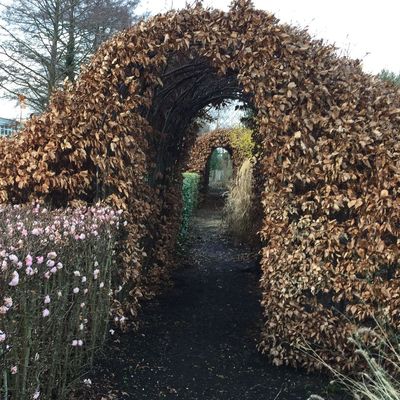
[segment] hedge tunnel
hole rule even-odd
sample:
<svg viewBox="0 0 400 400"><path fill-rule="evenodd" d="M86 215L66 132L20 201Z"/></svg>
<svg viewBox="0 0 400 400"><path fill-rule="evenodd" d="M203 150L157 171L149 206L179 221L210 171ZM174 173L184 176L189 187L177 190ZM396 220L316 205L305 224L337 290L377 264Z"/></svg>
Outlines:
<svg viewBox="0 0 400 400"><path fill-rule="evenodd" d="M140 297L150 295L156 285L167 279L179 226L181 171L184 159L195 139L195 117L208 104L217 105L227 99L240 100L256 110L256 182L264 215L260 234L262 242L262 303L265 319L260 347L274 363L318 367L317 363L298 348L306 342L324 359L343 368L351 368L357 361L346 338L355 328L371 323L372 317L384 318L393 328L400 326L399 231L400 99L398 89L362 72L359 62L337 56L334 48L310 38L306 31L280 24L273 15L254 9L248 0L237 0L228 12L204 8L200 5L156 16L119 34L102 46L74 84L66 83L64 89L54 94L47 112L31 119L17 137L0 141L0 198L1 202L22 203L39 199L57 207L102 201L124 209L128 224L121 245L121 267L118 274L124 288L114 299L114 312L136 315Z"/></svg>

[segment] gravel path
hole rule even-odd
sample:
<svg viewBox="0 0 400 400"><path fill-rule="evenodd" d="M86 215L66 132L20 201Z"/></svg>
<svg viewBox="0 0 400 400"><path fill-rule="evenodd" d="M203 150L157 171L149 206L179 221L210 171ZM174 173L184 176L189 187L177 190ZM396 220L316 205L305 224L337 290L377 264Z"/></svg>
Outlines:
<svg viewBox="0 0 400 400"><path fill-rule="evenodd" d="M157 399L208 400L306 400L311 393L323 393L326 379L286 367L273 367L257 350L262 314L258 284L259 268L255 260L249 257L245 248L233 246L221 229L220 208L211 204L197 212L193 222L194 227L186 261L173 275L174 286L155 299L143 305L141 327L138 332L124 334L114 338L90 377L94 383L91 391L80 398L153 400Z"/></svg>

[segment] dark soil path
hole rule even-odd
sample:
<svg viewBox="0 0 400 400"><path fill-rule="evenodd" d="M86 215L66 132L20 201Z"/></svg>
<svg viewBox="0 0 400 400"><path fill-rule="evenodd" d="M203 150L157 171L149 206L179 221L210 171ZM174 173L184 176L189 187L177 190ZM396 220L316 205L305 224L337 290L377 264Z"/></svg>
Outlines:
<svg viewBox="0 0 400 400"><path fill-rule="evenodd" d="M194 221L192 237L186 263L173 275L174 286L159 297L145 304L142 311L142 324L138 332L121 335L110 344L104 358L97 367L91 378L93 382L93 399L118 399L153 400L157 399L218 400L306 400L311 393L323 393L326 379L289 368L272 367L266 358L257 351L262 312L259 302L260 294L258 286L259 272L256 261L248 257L245 248L235 247L221 231L220 208L213 203L197 211Z"/></svg>

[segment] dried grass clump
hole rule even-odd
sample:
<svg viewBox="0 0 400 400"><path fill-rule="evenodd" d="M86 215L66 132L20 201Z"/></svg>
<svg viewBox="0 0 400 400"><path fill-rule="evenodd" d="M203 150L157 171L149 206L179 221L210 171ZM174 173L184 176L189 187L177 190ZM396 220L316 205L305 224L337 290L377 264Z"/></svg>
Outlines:
<svg viewBox="0 0 400 400"><path fill-rule="evenodd" d="M339 57L333 47L311 39L307 32L279 23L273 15L253 8L249 0L236 0L228 12L205 9L197 2L195 7L155 16L117 35L101 47L77 81L54 95L47 112L31 119L15 138L0 140L0 202L23 203L38 198L56 207L93 203L98 200L124 210L128 230L119 251L123 292L127 294L113 311L135 319L140 297L147 294L152 283L164 281L172 262L181 214L181 175L184 157L195 138L191 123L207 104L219 105L227 98L241 100L256 111L257 130L253 136L257 157L254 172L256 196L262 208L262 285L265 320L260 348L277 364L287 364L318 368L319 364L297 349L306 337L324 359L348 370L357 365L347 341L349 334L373 316L385 316L393 328L400 328L400 271L398 264L400 253L400 209L399 198L400 176L400 89L362 72L359 62Z"/></svg>
<svg viewBox="0 0 400 400"><path fill-rule="evenodd" d="M229 232L237 239L248 242L254 240L254 206L253 183L253 169L251 160L249 158L243 162L236 175L234 182L228 192L223 212L223 220Z"/></svg>
<svg viewBox="0 0 400 400"><path fill-rule="evenodd" d="M376 321L377 323L375 329L367 328L361 328L354 332L349 341L353 345L354 353L358 358L358 372L353 371L353 374L346 374L329 364L314 352L309 353L331 373L334 378L334 382L341 386L357 400L400 400L400 347L397 334L386 329L384 325ZM305 352L311 351L306 347L302 347ZM315 394L315 398L319 397Z"/></svg>

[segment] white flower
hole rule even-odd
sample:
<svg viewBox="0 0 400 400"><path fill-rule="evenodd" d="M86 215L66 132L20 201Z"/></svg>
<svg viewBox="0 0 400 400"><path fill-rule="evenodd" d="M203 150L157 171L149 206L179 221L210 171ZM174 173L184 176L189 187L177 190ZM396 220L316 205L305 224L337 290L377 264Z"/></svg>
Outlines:
<svg viewBox="0 0 400 400"><path fill-rule="evenodd" d="M47 260L46 264L47 266L47 267L51 268L55 266L55 262L52 260Z"/></svg>
<svg viewBox="0 0 400 400"><path fill-rule="evenodd" d="M98 275L100 272L98 269L93 272L94 278L95 281L98 277Z"/></svg>
<svg viewBox="0 0 400 400"><path fill-rule="evenodd" d="M59 298L62 297L62 293L63 292L59 291L58 290L57 295Z"/></svg>
<svg viewBox="0 0 400 400"><path fill-rule="evenodd" d="M44 301L45 304L49 304L51 301L49 295L46 295Z"/></svg>
<svg viewBox="0 0 400 400"><path fill-rule="evenodd" d="M74 276L79 277L80 276L80 272L78 271L74 271Z"/></svg>
<svg viewBox="0 0 400 400"><path fill-rule="evenodd" d="M103 288L104 286L104 282L101 282L99 285L100 288Z"/></svg>
<svg viewBox="0 0 400 400"><path fill-rule="evenodd" d="M76 294L80 293L79 292L79 288L77 287L76 287L73 289L73 293Z"/></svg>
<svg viewBox="0 0 400 400"><path fill-rule="evenodd" d="M88 292L88 290L86 287L83 292L85 294L89 293Z"/></svg>
<svg viewBox="0 0 400 400"><path fill-rule="evenodd" d="M92 382L91 379L84 379L84 384L88 386L91 386Z"/></svg>
<svg viewBox="0 0 400 400"><path fill-rule="evenodd" d="M87 280L86 276L83 276L81 281L83 282L81 283L85 283Z"/></svg>
<svg viewBox="0 0 400 400"><path fill-rule="evenodd" d="M13 304L13 301L11 297L5 297L4 300L4 304L7 308L11 308Z"/></svg>
<svg viewBox="0 0 400 400"><path fill-rule="evenodd" d="M80 307L83 308L85 307L85 303L84 302L80 304Z"/></svg>
<svg viewBox="0 0 400 400"><path fill-rule="evenodd" d="M50 312L47 308L45 309L44 309L42 314L44 318L45 317L48 317L50 313Z"/></svg>
<svg viewBox="0 0 400 400"><path fill-rule="evenodd" d="M83 345L83 341L82 340L78 340L77 344L78 342L78 346L82 346Z"/></svg>
<svg viewBox="0 0 400 400"><path fill-rule="evenodd" d="M54 274L57 272L57 268L55 267L54 267L50 269L50 271L53 275Z"/></svg>
<svg viewBox="0 0 400 400"><path fill-rule="evenodd" d="M56 265L57 269L61 270L63 268L63 264L60 262L59 261Z"/></svg>
<svg viewBox="0 0 400 400"><path fill-rule="evenodd" d="M79 330L83 330L84 329L84 325L81 323L79 326Z"/></svg>
<svg viewBox="0 0 400 400"><path fill-rule="evenodd" d="M37 388L33 395L33 400L37 400L40 396L40 392Z"/></svg>
<svg viewBox="0 0 400 400"><path fill-rule="evenodd" d="M34 271L32 267L28 266L30 267L27 267L25 271L28 276L30 276L34 275Z"/></svg>
<svg viewBox="0 0 400 400"><path fill-rule="evenodd" d="M111 335L114 335L115 331L112 329L109 330L109 331Z"/></svg>
<svg viewBox="0 0 400 400"><path fill-rule="evenodd" d="M14 271L12 274L12 279L9 283L9 286L17 286L19 282L19 275L17 271Z"/></svg>
<svg viewBox="0 0 400 400"><path fill-rule="evenodd" d="M72 342L72 346L75 347L78 345L78 341L77 340L73 340Z"/></svg>
<svg viewBox="0 0 400 400"><path fill-rule="evenodd" d="M53 251L54 252L50 252L47 254L47 258L51 260L53 260L57 257L57 253Z"/></svg>
<svg viewBox="0 0 400 400"><path fill-rule="evenodd" d="M17 264L18 262L18 258L15 254L11 254L10 256L9 254L9 259L12 263Z"/></svg>
<svg viewBox="0 0 400 400"><path fill-rule="evenodd" d="M6 334L2 331L0 329L0 343L5 341L6 339Z"/></svg>

